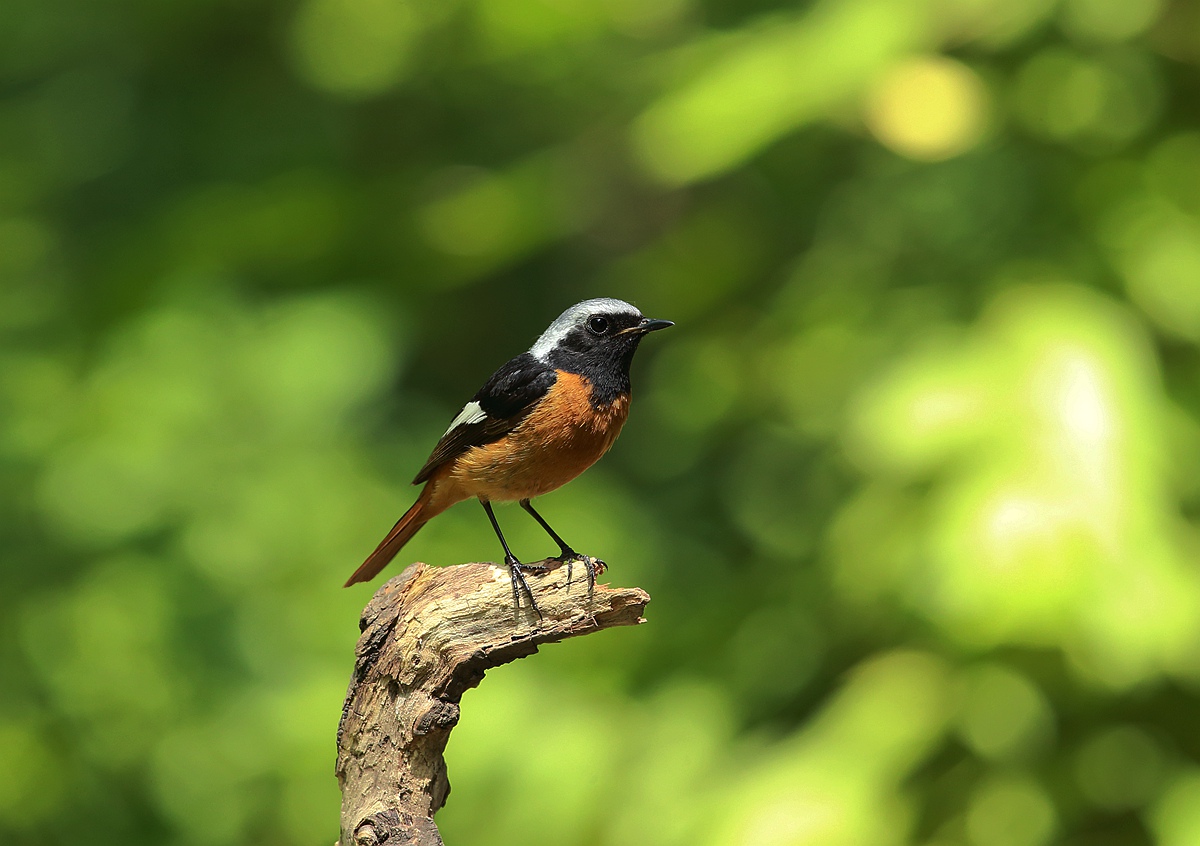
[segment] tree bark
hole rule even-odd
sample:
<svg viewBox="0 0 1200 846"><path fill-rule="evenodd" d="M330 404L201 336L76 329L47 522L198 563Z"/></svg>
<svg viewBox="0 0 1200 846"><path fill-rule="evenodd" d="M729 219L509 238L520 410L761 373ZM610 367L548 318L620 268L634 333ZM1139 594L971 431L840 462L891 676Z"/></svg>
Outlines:
<svg viewBox="0 0 1200 846"><path fill-rule="evenodd" d="M443 806L450 789L443 754L451 729L458 723L460 696L481 681L486 670L535 653L540 645L617 626L639 624L649 597L642 589L597 586L589 595L582 564L576 563L570 584L565 565L527 578L543 616L540 620L523 594L521 608L514 608L508 568L485 562L438 568L416 563L383 585L363 610L353 672L338 729L337 775L342 793L340 846L402 846L443 846L432 815Z"/></svg>

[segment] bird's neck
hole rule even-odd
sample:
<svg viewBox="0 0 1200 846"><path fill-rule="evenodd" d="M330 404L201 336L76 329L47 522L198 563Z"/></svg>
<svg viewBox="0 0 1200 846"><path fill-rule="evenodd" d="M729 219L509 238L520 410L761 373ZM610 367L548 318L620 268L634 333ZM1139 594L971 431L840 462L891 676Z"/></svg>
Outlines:
<svg viewBox="0 0 1200 846"><path fill-rule="evenodd" d="M630 366L636 346L632 346L615 354L603 354L599 351L558 355L557 351L549 357L549 363L557 369L576 374L587 380L591 386L591 404L598 409L608 408L615 401L630 393Z"/></svg>

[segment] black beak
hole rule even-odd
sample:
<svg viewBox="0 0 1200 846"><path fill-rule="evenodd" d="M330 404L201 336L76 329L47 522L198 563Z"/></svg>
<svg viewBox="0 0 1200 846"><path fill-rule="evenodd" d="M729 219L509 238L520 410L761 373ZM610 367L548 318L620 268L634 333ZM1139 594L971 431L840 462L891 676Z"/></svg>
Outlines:
<svg viewBox="0 0 1200 846"><path fill-rule="evenodd" d="M659 330L670 327L674 325L673 321L643 318L639 323L636 328L639 333L643 334Z"/></svg>

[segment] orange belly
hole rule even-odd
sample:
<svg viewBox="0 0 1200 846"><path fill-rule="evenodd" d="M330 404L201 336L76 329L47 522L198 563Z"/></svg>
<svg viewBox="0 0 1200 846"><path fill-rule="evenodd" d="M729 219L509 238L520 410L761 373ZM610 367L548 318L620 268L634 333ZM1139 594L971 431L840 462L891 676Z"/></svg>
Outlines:
<svg viewBox="0 0 1200 846"><path fill-rule="evenodd" d="M469 449L439 472L434 497L447 505L472 497L493 501L517 500L535 497L555 489L576 477L602 456L616 439L628 415L630 395L622 395L604 409L596 410L590 404L590 384L580 376L560 371L554 387L522 423L508 435L493 443Z"/></svg>

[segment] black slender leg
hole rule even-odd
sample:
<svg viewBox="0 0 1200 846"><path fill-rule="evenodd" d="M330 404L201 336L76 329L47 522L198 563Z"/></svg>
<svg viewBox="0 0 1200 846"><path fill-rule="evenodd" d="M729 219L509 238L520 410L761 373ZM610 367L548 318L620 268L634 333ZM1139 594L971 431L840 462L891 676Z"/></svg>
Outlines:
<svg viewBox="0 0 1200 846"><path fill-rule="evenodd" d="M574 561L579 560L584 564L587 573L589 594L594 590L596 571L591 558L577 553L557 534L533 507L529 499L522 499L520 504L538 523L549 535L560 548L560 555L557 560L565 562L567 566L567 584L570 585L572 577L572 566Z"/></svg>
<svg viewBox="0 0 1200 846"><path fill-rule="evenodd" d="M573 549L568 545L562 539L545 520L533 507L529 499L520 500L521 507L527 511L549 535L560 548L561 553L560 559L565 561L569 557L577 556Z"/></svg>
<svg viewBox="0 0 1200 846"><path fill-rule="evenodd" d="M505 552L505 563L510 571L514 606L519 609L520 605L519 590L518 585L523 588L529 599L530 606L537 614L539 619L542 619L542 615L537 605L531 590L522 572L523 566L511 552L494 515L490 502L480 499L481 503L487 514L495 532L500 541Z"/></svg>

